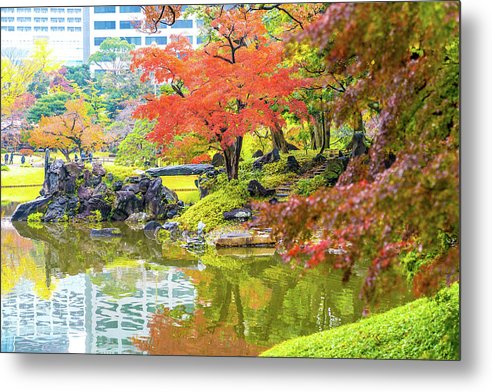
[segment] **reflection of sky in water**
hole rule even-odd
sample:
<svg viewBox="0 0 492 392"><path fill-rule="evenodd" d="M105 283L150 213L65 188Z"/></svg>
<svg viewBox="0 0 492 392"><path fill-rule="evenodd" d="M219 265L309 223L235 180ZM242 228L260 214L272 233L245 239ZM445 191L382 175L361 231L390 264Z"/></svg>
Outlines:
<svg viewBox="0 0 492 392"><path fill-rule="evenodd" d="M24 352L137 353L136 349L129 339L135 336L148 334L147 322L160 306L171 308L182 305L192 312L195 298L195 291L193 286L182 272L173 267L169 267L164 271L146 270L143 266L139 268L116 268L97 273L68 276L58 281L50 300L39 299L34 293L34 284L24 279L9 293L2 297L2 315L1 319L2 337L2 351L7 352L15 351ZM135 289L130 296L111 296L103 292L108 282L117 283L129 278L134 284ZM102 278L103 284L99 287L90 280L95 277Z"/></svg>

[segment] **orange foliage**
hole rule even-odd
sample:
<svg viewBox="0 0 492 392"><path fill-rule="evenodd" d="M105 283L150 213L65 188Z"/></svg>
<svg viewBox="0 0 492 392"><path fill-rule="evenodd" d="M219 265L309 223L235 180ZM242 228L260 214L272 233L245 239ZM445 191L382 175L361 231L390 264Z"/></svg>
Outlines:
<svg viewBox="0 0 492 392"><path fill-rule="evenodd" d="M133 338L133 342L137 348L151 355L188 355L211 356L256 356L267 348L249 344L244 338L239 337L233 326L220 323L209 325L202 309L197 310L190 318L173 317L169 308L155 314L150 322L150 337Z"/></svg>
<svg viewBox="0 0 492 392"><path fill-rule="evenodd" d="M57 148L63 153L67 160L69 160L69 153L77 150L81 151L86 149L93 150L100 148L102 145L104 136L102 127L94 123L92 118L89 113L89 108L82 99L77 100L71 100L66 103L66 112L60 115L49 117L42 117L37 128L32 131L29 141L32 145L39 147L44 147Z"/></svg>

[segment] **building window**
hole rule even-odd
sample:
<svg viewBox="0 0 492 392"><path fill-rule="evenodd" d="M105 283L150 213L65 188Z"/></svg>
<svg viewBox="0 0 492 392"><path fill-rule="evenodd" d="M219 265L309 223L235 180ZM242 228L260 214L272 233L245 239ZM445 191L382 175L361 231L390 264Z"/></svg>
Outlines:
<svg viewBox="0 0 492 392"><path fill-rule="evenodd" d="M162 37L145 37L145 44L148 45L155 43L158 45L166 45L167 43L167 37Z"/></svg>
<svg viewBox="0 0 492 392"><path fill-rule="evenodd" d="M116 27L116 22L114 21L95 21L94 24L94 29L97 30L102 30L115 29Z"/></svg>
<svg viewBox="0 0 492 392"><path fill-rule="evenodd" d="M2 8L1 12L4 13L14 13L14 8Z"/></svg>
<svg viewBox="0 0 492 392"><path fill-rule="evenodd" d="M186 37L190 43L191 44L193 44L193 36L186 36Z"/></svg>
<svg viewBox="0 0 492 392"><path fill-rule="evenodd" d="M3 23L10 22L14 22L14 17L1 17L1 22Z"/></svg>
<svg viewBox="0 0 492 392"><path fill-rule="evenodd" d="M65 13L65 9L63 8L50 8L50 11L53 13Z"/></svg>
<svg viewBox="0 0 492 392"><path fill-rule="evenodd" d="M79 8L68 8L67 11L67 13L76 14L81 13L81 9Z"/></svg>
<svg viewBox="0 0 492 392"><path fill-rule="evenodd" d="M126 40L128 43L136 45L141 45L141 37L119 37L123 40Z"/></svg>
<svg viewBox="0 0 492 392"><path fill-rule="evenodd" d="M94 44L95 46L99 46L106 38L107 37L95 37L94 40Z"/></svg>
<svg viewBox="0 0 492 392"><path fill-rule="evenodd" d="M81 22L81 18L77 18L69 17L68 19L67 17L67 22L70 23L79 23Z"/></svg>
<svg viewBox="0 0 492 392"><path fill-rule="evenodd" d="M119 24L120 29L131 29L135 28L131 21L120 21L120 26Z"/></svg>
<svg viewBox="0 0 492 392"><path fill-rule="evenodd" d="M27 22L31 22L31 17L17 17L17 22L21 22L25 23Z"/></svg>
<svg viewBox="0 0 492 392"><path fill-rule="evenodd" d="M32 30L32 28L31 27L23 26L19 26L18 28L17 26L17 31L27 32Z"/></svg>
<svg viewBox="0 0 492 392"><path fill-rule="evenodd" d="M140 6L120 6L120 13L140 13L141 11L141 10Z"/></svg>
<svg viewBox="0 0 492 392"><path fill-rule="evenodd" d="M52 31L60 32L65 31L65 27L59 27L53 26L49 29Z"/></svg>
<svg viewBox="0 0 492 392"><path fill-rule="evenodd" d="M48 27L46 26L35 26L34 29L34 31L41 32L46 32L48 31Z"/></svg>
<svg viewBox="0 0 492 392"><path fill-rule="evenodd" d="M69 26L68 28L67 26L67 31L70 32L79 32L81 31L81 27L77 27Z"/></svg>
<svg viewBox="0 0 492 392"><path fill-rule="evenodd" d="M65 18L52 18L49 20L53 23L63 23L65 22Z"/></svg>
<svg viewBox="0 0 492 392"><path fill-rule="evenodd" d="M48 13L48 8L34 8L34 13Z"/></svg>
<svg viewBox="0 0 492 392"><path fill-rule="evenodd" d="M2 26L1 29L3 31L14 31L14 26Z"/></svg>
<svg viewBox="0 0 492 392"><path fill-rule="evenodd" d="M199 45L203 43L203 38L200 36L198 36L197 39L197 45Z"/></svg>
<svg viewBox="0 0 492 392"><path fill-rule="evenodd" d="M114 6L97 6L99 7L94 7L94 13L115 13L116 7Z"/></svg>
<svg viewBox="0 0 492 392"><path fill-rule="evenodd" d="M46 23L48 22L48 18L40 17L35 17L34 20L35 23Z"/></svg>
<svg viewBox="0 0 492 392"><path fill-rule="evenodd" d="M31 8L17 8L17 13L31 13Z"/></svg>
<svg viewBox="0 0 492 392"><path fill-rule="evenodd" d="M175 28L192 28L193 26L193 21L191 20L176 20L174 24L170 27Z"/></svg>

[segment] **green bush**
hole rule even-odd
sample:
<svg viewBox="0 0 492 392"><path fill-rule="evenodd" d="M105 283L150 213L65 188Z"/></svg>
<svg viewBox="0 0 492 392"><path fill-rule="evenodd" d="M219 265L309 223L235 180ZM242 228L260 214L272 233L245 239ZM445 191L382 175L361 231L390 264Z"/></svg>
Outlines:
<svg viewBox="0 0 492 392"><path fill-rule="evenodd" d="M247 201L249 196L245 185L236 181L232 181L231 183L211 194L205 197L186 210L177 220L185 230L196 230L199 222L201 221L206 224L205 231L207 232L227 223L223 218L223 213L232 209L242 207Z"/></svg>
<svg viewBox="0 0 492 392"><path fill-rule="evenodd" d="M27 222L33 223L34 222L41 222L41 220L44 215L44 214L40 212L35 212L37 213L30 213L32 214L28 215Z"/></svg>
<svg viewBox="0 0 492 392"><path fill-rule="evenodd" d="M10 171L10 168L6 165L1 165L1 169L0 170L3 171Z"/></svg>
<svg viewBox="0 0 492 392"><path fill-rule="evenodd" d="M384 313L370 317L361 321L304 337L288 340L264 352L260 356L269 357L306 357L329 358L361 358L384 359L417 359L458 360L460 356L459 284L455 283L451 287L443 289L434 298L422 298Z"/></svg>
<svg viewBox="0 0 492 392"><path fill-rule="evenodd" d="M295 184L294 192L299 195L308 196L320 188L327 185L326 180L323 175L317 175L312 178L301 179Z"/></svg>

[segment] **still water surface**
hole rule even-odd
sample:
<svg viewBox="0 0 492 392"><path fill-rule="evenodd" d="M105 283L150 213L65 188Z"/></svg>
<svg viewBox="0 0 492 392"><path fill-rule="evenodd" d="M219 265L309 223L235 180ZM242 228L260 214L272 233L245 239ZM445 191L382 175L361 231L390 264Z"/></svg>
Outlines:
<svg viewBox="0 0 492 392"><path fill-rule="evenodd" d="M284 340L328 329L360 319L364 307L358 296L365 271L361 266L347 284L341 283L341 274L325 266L305 271L284 265L272 249L229 249L218 251L210 249L198 256L172 244L163 246L139 230L133 230L124 224L117 225L122 231L122 237L107 239L90 238L90 229L70 224L28 224L24 222L11 222L3 216L1 230L1 352L63 352L129 354L253 356ZM383 300L378 311L385 310L410 300L408 295L398 294Z"/></svg>

